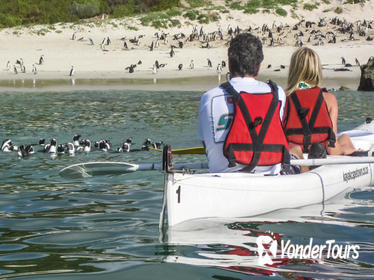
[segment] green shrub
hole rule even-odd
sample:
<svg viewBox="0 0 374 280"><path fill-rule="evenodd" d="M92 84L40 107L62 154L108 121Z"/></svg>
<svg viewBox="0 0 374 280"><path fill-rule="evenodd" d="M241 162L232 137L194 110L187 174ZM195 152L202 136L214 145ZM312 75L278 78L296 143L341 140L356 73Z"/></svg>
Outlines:
<svg viewBox="0 0 374 280"><path fill-rule="evenodd" d="M240 2L234 2L230 4L230 8L236 10L242 10L243 8Z"/></svg>
<svg viewBox="0 0 374 280"><path fill-rule="evenodd" d="M263 7L263 4L261 0L249 0L246 6L248 7L257 8Z"/></svg>
<svg viewBox="0 0 374 280"><path fill-rule="evenodd" d="M206 1L204 0L187 0L188 3L191 8L195 8L204 6L206 3Z"/></svg>
<svg viewBox="0 0 374 280"><path fill-rule="evenodd" d="M0 14L0 27L9 27L13 26L20 25L22 22L21 18L20 18L16 16L10 15Z"/></svg>
<svg viewBox="0 0 374 280"><path fill-rule="evenodd" d="M189 19L190 20L196 20L200 14L197 10L190 10L188 11L182 16Z"/></svg>
<svg viewBox="0 0 374 280"><path fill-rule="evenodd" d="M112 15L114 18L118 18L127 16L131 16L134 15L135 11L135 7L134 5L130 3L131 4L121 5L114 7Z"/></svg>
<svg viewBox="0 0 374 280"><path fill-rule="evenodd" d="M87 2L83 3L76 2L80 0L75 0L72 4L72 13L80 18L89 18L97 15L100 14L100 2L97 0L85 1Z"/></svg>
<svg viewBox="0 0 374 280"><path fill-rule="evenodd" d="M197 21L201 24L207 24L209 23L209 19L207 15L205 14L200 14L197 19L199 20Z"/></svg>
<svg viewBox="0 0 374 280"><path fill-rule="evenodd" d="M258 13L259 10L257 8L253 7L247 7L244 9L244 13L250 14L254 14Z"/></svg>
<svg viewBox="0 0 374 280"><path fill-rule="evenodd" d="M181 26L181 22L177 19L170 19L169 22L169 27L179 27Z"/></svg>
<svg viewBox="0 0 374 280"><path fill-rule="evenodd" d="M169 9L171 10L167 10L166 13L168 16L172 17L176 16L180 16L182 15L181 11L180 11L176 9Z"/></svg>
<svg viewBox="0 0 374 280"><path fill-rule="evenodd" d="M277 9L276 7L276 13L279 15L284 17L287 16L287 11L282 8L278 7Z"/></svg>
<svg viewBox="0 0 374 280"><path fill-rule="evenodd" d="M340 14L344 11L343 10L341 7L337 7L334 11L335 13Z"/></svg>
<svg viewBox="0 0 374 280"><path fill-rule="evenodd" d="M317 8L317 5L315 4L311 4L306 3L306 5L305 3L303 7L306 11L307 10L311 11Z"/></svg>

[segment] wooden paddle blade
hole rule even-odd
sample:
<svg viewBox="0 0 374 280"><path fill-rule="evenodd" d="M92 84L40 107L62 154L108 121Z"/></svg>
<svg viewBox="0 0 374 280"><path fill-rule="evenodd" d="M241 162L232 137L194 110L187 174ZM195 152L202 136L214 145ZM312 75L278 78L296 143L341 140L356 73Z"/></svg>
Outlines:
<svg viewBox="0 0 374 280"><path fill-rule="evenodd" d="M177 149L173 149L172 151L172 154L205 154L205 148L203 147L193 147L191 148ZM162 150L160 149L152 149L157 151L159 152L162 152Z"/></svg>

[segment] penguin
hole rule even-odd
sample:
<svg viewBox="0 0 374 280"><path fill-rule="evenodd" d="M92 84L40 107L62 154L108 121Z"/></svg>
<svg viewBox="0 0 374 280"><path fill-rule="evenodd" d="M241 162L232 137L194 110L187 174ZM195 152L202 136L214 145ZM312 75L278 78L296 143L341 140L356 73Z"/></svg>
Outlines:
<svg viewBox="0 0 374 280"><path fill-rule="evenodd" d="M84 152L88 153L89 152L91 151L91 141L87 139L86 138L84 148Z"/></svg>
<svg viewBox="0 0 374 280"><path fill-rule="evenodd" d="M56 146L57 142L55 138L53 138L50 140L50 144L45 145L43 149L39 151L42 152L47 153L51 153L56 154L57 151Z"/></svg>
<svg viewBox="0 0 374 280"><path fill-rule="evenodd" d="M73 143L70 142L66 144L68 151L69 156L74 156L75 154L75 148Z"/></svg>
<svg viewBox="0 0 374 280"><path fill-rule="evenodd" d="M18 153L19 157L23 158L28 156L32 154L34 154L34 150L32 146L31 145L27 145L25 149L24 145L21 145L19 148L19 149Z"/></svg>
<svg viewBox="0 0 374 280"><path fill-rule="evenodd" d="M63 144L59 144L57 147L57 154L60 155L65 153L65 146Z"/></svg>
<svg viewBox="0 0 374 280"><path fill-rule="evenodd" d="M80 134L75 134L73 137L73 143L74 147L76 147L80 146L79 140L81 136Z"/></svg>
<svg viewBox="0 0 374 280"><path fill-rule="evenodd" d="M10 139L6 139L2 142L1 149L4 152L9 152L13 151L12 145L13 147L13 145Z"/></svg>
<svg viewBox="0 0 374 280"><path fill-rule="evenodd" d="M74 66L72 64L71 69L69 75L69 76L73 76L75 72Z"/></svg>
<svg viewBox="0 0 374 280"><path fill-rule="evenodd" d="M41 55L39 59L39 65L42 65L44 62L44 55Z"/></svg>
<svg viewBox="0 0 374 280"><path fill-rule="evenodd" d="M183 64L179 64L178 66L178 70L181 71L183 67Z"/></svg>
<svg viewBox="0 0 374 280"><path fill-rule="evenodd" d="M195 61L191 60L190 65L191 66L189 66L191 70L194 69L194 62Z"/></svg>
<svg viewBox="0 0 374 280"><path fill-rule="evenodd" d="M37 69L34 63L32 66L32 72L35 76L37 73Z"/></svg>
<svg viewBox="0 0 374 280"><path fill-rule="evenodd" d="M210 59L208 57L207 61L209 69L210 68L212 67L212 63Z"/></svg>

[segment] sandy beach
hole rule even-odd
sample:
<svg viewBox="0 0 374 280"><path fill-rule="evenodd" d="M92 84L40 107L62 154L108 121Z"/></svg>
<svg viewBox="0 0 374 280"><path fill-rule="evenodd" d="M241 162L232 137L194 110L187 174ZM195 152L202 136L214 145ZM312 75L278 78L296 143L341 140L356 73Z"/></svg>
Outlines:
<svg viewBox="0 0 374 280"><path fill-rule="evenodd" d="M357 88L360 75L360 68L356 63L356 59L363 65L374 53L374 43L366 39L374 36L374 29L365 27L365 36L359 35L360 26L364 19L369 22L374 20L373 1L369 1L362 5L345 5L344 13L338 15L332 11L322 13L324 6L312 11L307 11L300 8L297 12L298 19L289 14L286 18L275 14L264 14L248 15L236 10L222 15L220 21L205 25L186 23L180 17L181 27L160 30L147 26L142 26L137 18L127 18L119 20L103 19L99 27L91 22L76 24L67 23L48 26L19 27L0 30L0 89L31 87L65 86L69 88L72 84L79 89L93 84L116 88L125 85L126 88L163 89L206 89L217 84L225 79L227 68L223 67L222 71L217 71L218 65L227 60L227 43L230 38L229 29L239 27L242 33L251 27L251 32L263 40L265 58L260 73L260 79L272 78L284 86L291 54L297 48L296 43L301 41L303 45L313 48L320 55L324 69L325 87L338 88L342 86L353 89ZM194 29L209 35L221 30L224 37L209 41L209 48L202 47L207 43L200 38L192 41L187 39ZM336 17L347 23L353 23L353 34L345 34L337 30L342 26L330 23ZM167 34L167 40L157 40L156 34ZM165 66L155 70L154 65L156 60ZM174 35L183 33L187 37L174 40ZM312 28L306 28L306 21L315 21ZM346 67L342 63L342 56L352 67ZM334 33L335 43L331 42L329 32ZM139 38L138 44L134 44L129 41L134 38ZM172 45L176 46L172 58L170 54ZM132 74L128 71L131 65L136 65ZM317 27L322 18L325 25ZM269 30L273 35L273 43L269 37ZM74 66L74 74L69 76L72 66ZM183 42L183 49L178 46L178 42ZM24 69L16 61L22 61ZM347 71L335 71L343 67ZM264 25L268 27L267 31L262 30ZM213 65L208 67L208 58ZM156 46L150 51L152 43ZM36 73L31 72L34 65ZM341 1L332 1L338 5ZM66 80L57 84L57 80ZM116 82L98 82L99 80ZM125 42L128 48L123 47ZM181 64L183 69L178 70ZM106 44L109 37L110 43Z"/></svg>

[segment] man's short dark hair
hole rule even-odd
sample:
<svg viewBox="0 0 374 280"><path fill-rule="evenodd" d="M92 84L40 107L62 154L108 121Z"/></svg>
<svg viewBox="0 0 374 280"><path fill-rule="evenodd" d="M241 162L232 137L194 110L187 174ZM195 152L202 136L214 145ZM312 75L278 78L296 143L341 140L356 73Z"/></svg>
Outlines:
<svg viewBox="0 0 374 280"><path fill-rule="evenodd" d="M256 76L258 72L260 63L263 61L263 55L262 44L260 40L252 34L248 33L241 33L231 40L230 45L228 51L229 69L232 77L238 76L243 77L246 75Z"/></svg>

